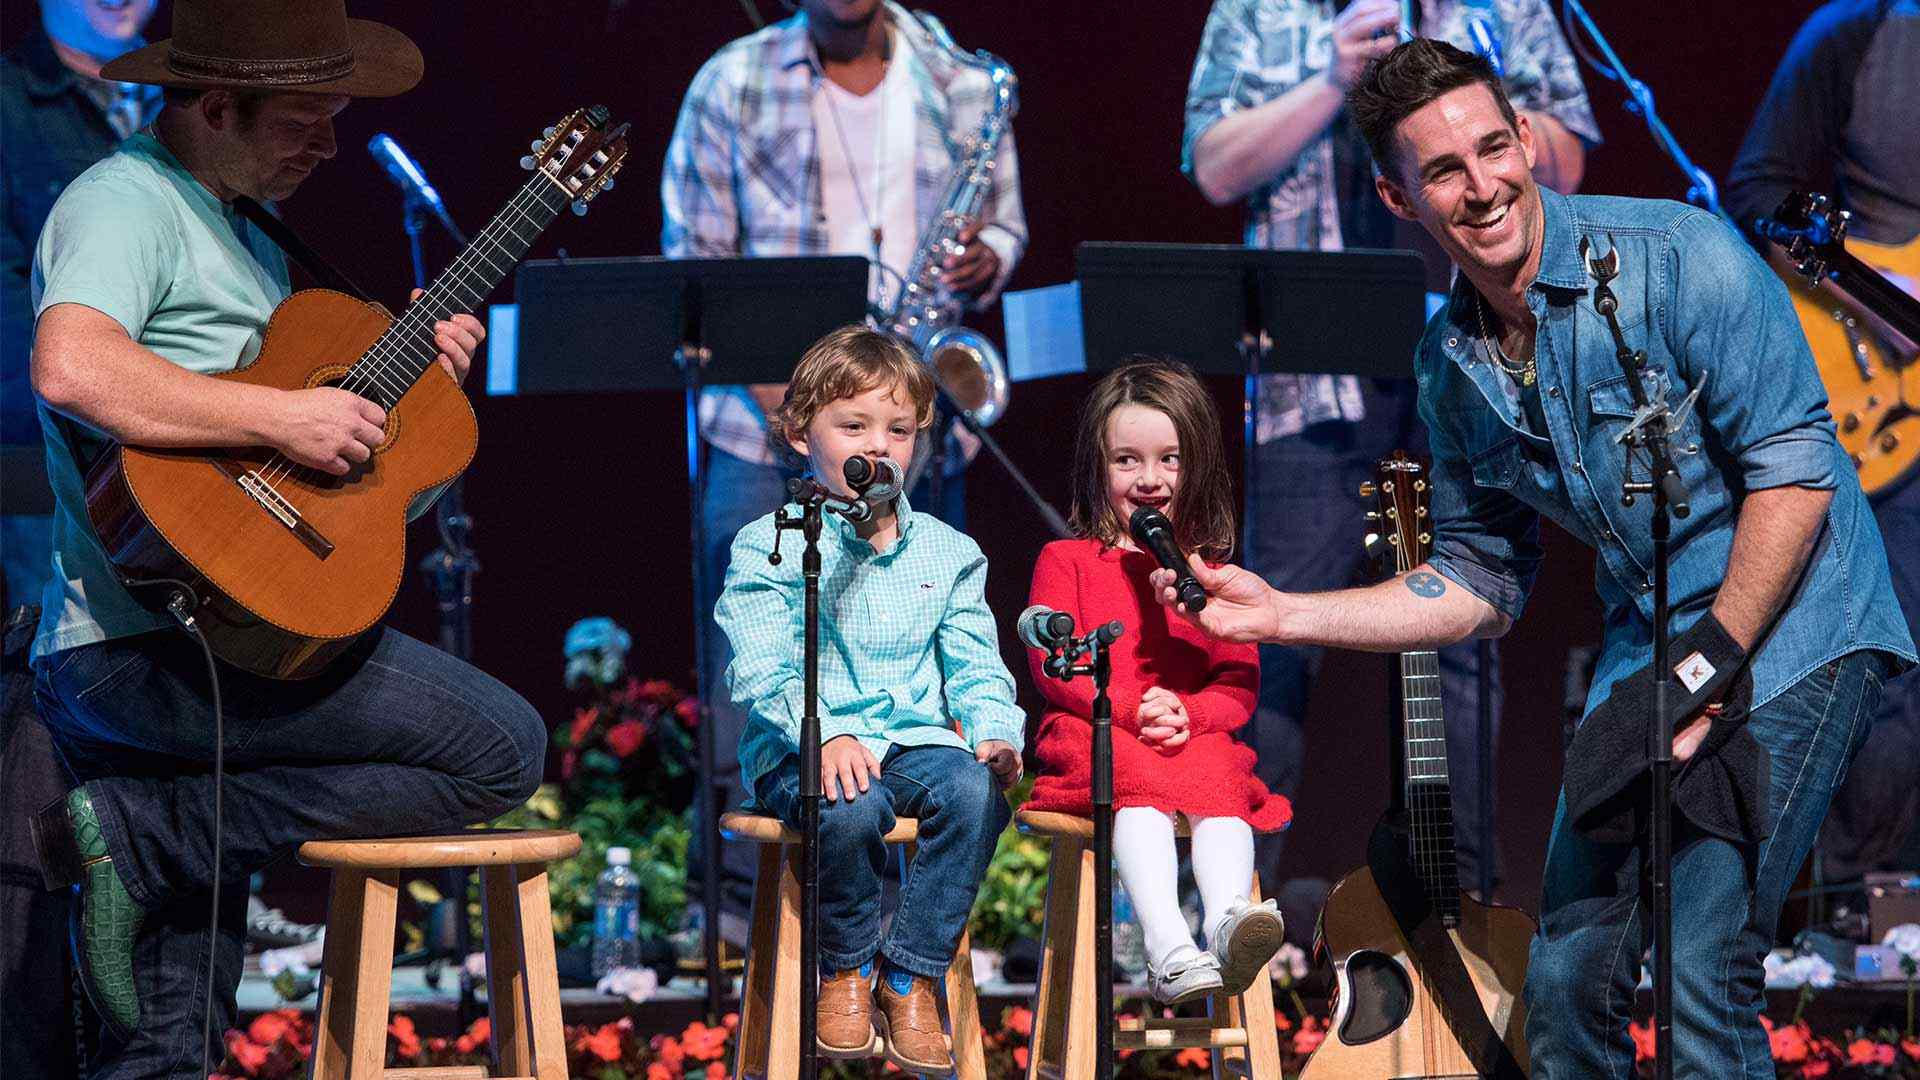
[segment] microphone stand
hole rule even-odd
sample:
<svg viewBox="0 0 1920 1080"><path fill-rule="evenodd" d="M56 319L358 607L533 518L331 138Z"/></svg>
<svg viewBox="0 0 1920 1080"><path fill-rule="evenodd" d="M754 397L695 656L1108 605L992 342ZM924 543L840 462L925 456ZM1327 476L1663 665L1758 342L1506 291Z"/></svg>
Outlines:
<svg viewBox="0 0 1920 1080"><path fill-rule="evenodd" d="M1603 77L1621 84L1629 98L1623 107L1644 120L1655 142L1688 180L1687 200L1708 210L1729 223L1734 224L1720 203L1716 184L1708 173L1692 161L1655 109L1652 93L1645 83L1633 77L1580 0L1567 0L1562 20L1569 44ZM1580 48L1573 24L1576 19L1604 56L1604 64Z"/></svg>
<svg viewBox="0 0 1920 1080"><path fill-rule="evenodd" d="M936 380L935 424L942 434L934 447L930 466L938 470L944 466L945 433L949 425L940 417L945 414L960 423L981 442L982 447L989 452L1012 479L1047 527L1059 539L1068 539L1073 535L1065 519L1039 492L986 429L954 402ZM941 481L930 479L930 484L938 485ZM936 485L929 491L940 491ZM939 477L941 472L937 471L932 475Z"/></svg>
<svg viewBox="0 0 1920 1080"><path fill-rule="evenodd" d="M1095 867L1095 1067L1093 1075L1101 1080L1114 1076L1113 1024L1114 1006L1112 927L1113 890L1112 873L1113 852L1112 709L1108 689L1111 671L1109 646L1125 632L1118 621L1111 621L1078 638L1069 638L1045 664L1045 672L1062 681L1089 674L1095 682L1091 713L1092 739L1091 801L1093 814L1093 848ZM1075 664L1075 659L1084 654L1085 662Z"/></svg>
<svg viewBox="0 0 1920 1080"><path fill-rule="evenodd" d="M447 484L434 506L440 545L421 560L417 567L434 595L438 612L440 648L454 657L471 662L473 649L471 615L474 579L481 568L471 544L473 521L464 508L464 473ZM464 963L473 950L472 931L464 906L470 882L469 872L462 868L448 868L441 873L446 917L452 920L454 959L459 974L458 1023L463 1029L479 1015L475 979ZM403 228L408 238L414 288L425 289L426 273L421 236L429 217L439 222L455 243L464 249L469 240L447 215L434 212L413 188L406 189L403 208ZM426 951L430 964L442 962L446 957L434 955L441 947L430 945Z"/></svg>
<svg viewBox="0 0 1920 1080"><path fill-rule="evenodd" d="M1672 415L1664 398L1650 402L1641 378L1647 359L1644 351L1629 348L1616 319L1617 303L1608 286L1618 271L1617 249L1588 263L1596 282L1594 306L1606 320L1636 405L1636 416L1618 438L1628 457L1622 485L1622 505L1632 506L1639 495L1650 495L1653 499L1651 530L1653 551L1654 699L1650 733L1650 842L1644 871L1653 923L1655 1080L1672 1079L1673 978L1672 965L1672 798L1673 726L1667 718L1670 685L1675 678L1669 655L1669 581L1671 516L1686 517L1690 512L1687 493L1668 449ZM1646 452L1650 473L1644 482L1633 479L1633 450ZM1697 387L1681 405L1681 414L1692 405Z"/></svg>
<svg viewBox="0 0 1920 1080"><path fill-rule="evenodd" d="M783 505L775 514L776 546L768 561L777 566L781 559L776 542L781 532L798 529L803 535L802 575L804 584L804 705L799 734L799 778L802 838L798 876L801 894L799 1028L800 1080L814 1080L817 1074L817 1030L819 883L819 816L822 803L818 698L819 632L819 590L822 567L819 546L826 508L845 513L866 506L861 500L843 500L813 480L798 478L788 481L789 499L802 505L801 515L790 515Z"/></svg>

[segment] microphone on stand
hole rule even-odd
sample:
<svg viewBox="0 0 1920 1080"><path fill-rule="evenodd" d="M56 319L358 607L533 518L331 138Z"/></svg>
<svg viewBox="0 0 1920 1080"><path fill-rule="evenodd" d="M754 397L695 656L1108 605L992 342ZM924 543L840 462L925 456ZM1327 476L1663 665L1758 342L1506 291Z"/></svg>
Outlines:
<svg viewBox="0 0 1920 1080"><path fill-rule="evenodd" d="M1206 592L1194 577L1185 555L1178 546L1171 523L1161 511L1144 506L1136 509L1129 520L1129 531L1134 540L1145 550L1151 552L1163 568L1173 571L1177 575L1174 586L1179 602L1190 612L1198 612L1204 608L1207 600Z"/></svg>
<svg viewBox="0 0 1920 1080"><path fill-rule="evenodd" d="M1072 616L1043 605L1032 605L1020 614L1016 624L1016 630L1019 640L1030 647L1045 652L1050 652L1071 639L1075 626Z"/></svg>
<svg viewBox="0 0 1920 1080"><path fill-rule="evenodd" d="M447 232L462 246L467 245L467 239L451 218L438 192L428 181L418 163L390 136L379 132L368 142L368 150L405 194L408 199L431 212Z"/></svg>

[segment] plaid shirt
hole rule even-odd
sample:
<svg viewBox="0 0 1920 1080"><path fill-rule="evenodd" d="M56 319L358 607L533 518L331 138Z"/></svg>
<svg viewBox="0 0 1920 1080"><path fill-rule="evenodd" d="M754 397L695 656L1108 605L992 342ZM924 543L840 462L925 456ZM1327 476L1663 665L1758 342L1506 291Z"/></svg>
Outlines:
<svg viewBox="0 0 1920 1080"><path fill-rule="evenodd" d="M975 541L928 514L914 513L901 497L899 536L886 552L878 552L839 515L829 514L821 542L822 559L819 696L822 741L851 733L880 760L891 746L947 745L972 750L985 740L1003 740L1018 750L1024 743L1025 715L1014 703L1014 683L999 651L995 621L983 595L988 564ZM776 531L771 513L745 526L734 539L726 583L714 613L735 653L724 676L733 700L749 717L738 755L746 790L796 751L803 706L803 585L797 535L782 540L790 554L776 567L768 562Z"/></svg>
<svg viewBox="0 0 1920 1080"><path fill-rule="evenodd" d="M1224 117L1274 99L1332 66L1334 8L1330 0L1216 0L1209 16L1189 86L1181 169L1192 177L1194 148L1202 136ZM1353 225L1356 214L1377 214L1368 153L1344 115L1309 144L1290 168L1248 195L1245 244L1270 249L1337 251L1345 247L1343 224ZM1504 85L1515 108L1548 113L1589 144L1601 139L1575 61L1546 0L1491 0L1505 68ZM1333 420L1357 421L1365 417L1358 382L1351 375L1270 375L1261 379L1257 439L1262 442L1299 432L1309 424ZM1423 0L1421 34L1473 51L1460 0Z"/></svg>
<svg viewBox="0 0 1920 1080"><path fill-rule="evenodd" d="M812 101L824 77L803 12L722 47L698 72L682 106L662 172L663 254L678 258L838 254L828 247ZM889 1L887 8L908 49L895 60L908 64L916 90L915 203L921 229L932 220L967 141L976 135L991 101L989 80L978 69L954 63L903 8ZM999 274L974 304L984 308L998 295L1025 248L1027 235L1011 128L998 144L993 184L981 214L988 223L979 236L999 257ZM762 413L743 388L711 388L700 403L701 431L710 444L747 461L775 464Z"/></svg>

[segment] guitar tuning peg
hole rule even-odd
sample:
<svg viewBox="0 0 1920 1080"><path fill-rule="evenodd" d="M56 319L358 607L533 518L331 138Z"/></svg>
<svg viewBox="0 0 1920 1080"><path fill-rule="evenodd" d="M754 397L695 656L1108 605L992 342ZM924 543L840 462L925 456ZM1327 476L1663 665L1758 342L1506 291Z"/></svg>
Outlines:
<svg viewBox="0 0 1920 1080"><path fill-rule="evenodd" d="M610 175L603 181L602 188L603 191L611 191L615 186L615 182Z"/></svg>
<svg viewBox="0 0 1920 1080"><path fill-rule="evenodd" d="M583 200L577 200L572 203L573 213L577 216L584 216L587 211L587 203Z"/></svg>
<svg viewBox="0 0 1920 1080"><path fill-rule="evenodd" d="M519 161L520 166L525 170L534 170L536 163L535 158L529 154L522 157Z"/></svg>
<svg viewBox="0 0 1920 1080"><path fill-rule="evenodd" d="M543 139L551 139L557 130L556 126L551 125L543 129L542 135Z"/></svg>
<svg viewBox="0 0 1920 1080"><path fill-rule="evenodd" d="M1370 481L1360 483L1358 490L1360 497L1366 498L1371 497L1376 493L1376 485Z"/></svg>
<svg viewBox="0 0 1920 1080"><path fill-rule="evenodd" d="M544 145L544 140L533 140L530 145L530 149L535 152L540 151Z"/></svg>

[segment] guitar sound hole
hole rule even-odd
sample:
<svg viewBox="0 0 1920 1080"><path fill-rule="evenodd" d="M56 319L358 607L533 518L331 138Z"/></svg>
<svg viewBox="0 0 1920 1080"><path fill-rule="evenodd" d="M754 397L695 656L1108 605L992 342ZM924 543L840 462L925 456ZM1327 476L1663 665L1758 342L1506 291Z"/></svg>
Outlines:
<svg viewBox="0 0 1920 1080"><path fill-rule="evenodd" d="M1412 985L1407 975L1396 961L1383 953L1364 951L1353 954L1347 962L1346 971L1352 991L1352 1000L1348 1015L1341 1028L1341 1041L1353 1045L1363 1044L1391 1034L1405 1022L1411 1011Z"/></svg>

